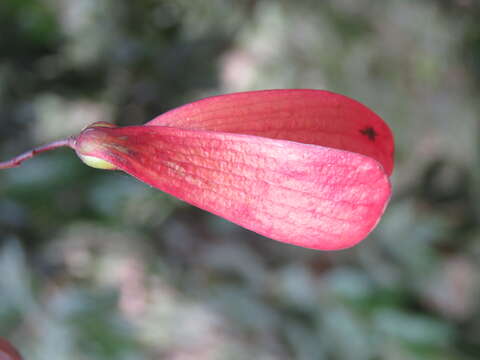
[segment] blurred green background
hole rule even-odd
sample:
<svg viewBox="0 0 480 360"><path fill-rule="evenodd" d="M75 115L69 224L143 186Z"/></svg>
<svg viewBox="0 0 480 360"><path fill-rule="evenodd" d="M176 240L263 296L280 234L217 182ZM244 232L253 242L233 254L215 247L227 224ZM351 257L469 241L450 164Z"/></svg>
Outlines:
<svg viewBox="0 0 480 360"><path fill-rule="evenodd" d="M0 172L0 335L10 338L28 359L165 359L169 360L212 359L331 359L335 360L416 359L480 359L480 186L478 123L480 112L480 4L479 0L324 0L220 0L202 1L180 0L0 0L0 159L5 159L40 144L77 133L86 125L99 120L138 125L169 109L214 94L266 88L321 88L343 93L370 106L388 122L396 135L396 167L393 180L395 194L378 228L360 246L339 252L316 252L271 241L146 186L121 173L100 171L84 166L69 149L38 156L19 168Z"/></svg>

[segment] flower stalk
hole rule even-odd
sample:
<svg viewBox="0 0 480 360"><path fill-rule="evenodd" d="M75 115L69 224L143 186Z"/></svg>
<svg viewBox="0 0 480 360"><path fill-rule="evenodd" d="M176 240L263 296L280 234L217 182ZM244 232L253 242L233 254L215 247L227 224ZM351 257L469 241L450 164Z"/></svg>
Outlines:
<svg viewBox="0 0 480 360"><path fill-rule="evenodd" d="M62 147L69 147L73 149L74 145L75 137L69 137L69 138L52 142L45 145L40 146L28 151L21 154L11 159L6 161L0 162L0 169L7 169L16 167L21 165L24 161L28 160L41 153L53 150Z"/></svg>

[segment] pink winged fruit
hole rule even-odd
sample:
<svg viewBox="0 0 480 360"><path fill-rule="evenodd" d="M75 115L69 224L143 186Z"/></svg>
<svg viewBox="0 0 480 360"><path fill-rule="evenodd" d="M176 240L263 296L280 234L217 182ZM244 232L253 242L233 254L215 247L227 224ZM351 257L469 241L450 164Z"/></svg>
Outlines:
<svg viewBox="0 0 480 360"><path fill-rule="evenodd" d="M61 146L70 146L87 165L102 169L121 170L152 186L267 237L290 244L320 250L336 250L351 247L365 238L377 224L385 209L391 194L390 176L393 169L394 142L391 130L381 118L364 105L343 95L321 90L294 89L254 91L210 97L169 111L140 126L117 127L111 123L97 122L87 127L77 136L40 147L0 164L0 169L14 167L37 153Z"/></svg>
<svg viewBox="0 0 480 360"><path fill-rule="evenodd" d="M0 337L0 360L22 360L22 358L20 354L16 349L9 341L5 339Z"/></svg>

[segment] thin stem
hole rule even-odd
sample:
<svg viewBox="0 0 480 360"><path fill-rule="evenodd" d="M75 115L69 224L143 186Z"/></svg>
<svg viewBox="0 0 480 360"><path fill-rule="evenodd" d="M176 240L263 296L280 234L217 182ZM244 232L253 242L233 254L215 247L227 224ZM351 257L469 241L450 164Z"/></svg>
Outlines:
<svg viewBox="0 0 480 360"><path fill-rule="evenodd" d="M28 151L9 160L0 163L0 169L6 169L16 167L25 161L31 158L40 153L52 150L61 147L65 147L65 146L69 147L74 148L74 144L75 138L70 136L69 138L57 141L52 142L48 144L40 146Z"/></svg>

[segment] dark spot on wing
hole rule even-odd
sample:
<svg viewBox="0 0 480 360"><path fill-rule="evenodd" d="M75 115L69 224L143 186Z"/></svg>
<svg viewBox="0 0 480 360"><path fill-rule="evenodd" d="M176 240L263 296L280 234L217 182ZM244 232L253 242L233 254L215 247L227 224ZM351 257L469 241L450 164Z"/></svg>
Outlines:
<svg viewBox="0 0 480 360"><path fill-rule="evenodd" d="M367 136L369 140L374 141L375 141L378 134L373 127L369 126L368 126L364 128L360 130L359 130L361 134Z"/></svg>

